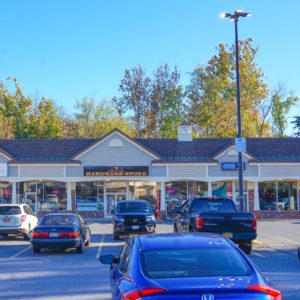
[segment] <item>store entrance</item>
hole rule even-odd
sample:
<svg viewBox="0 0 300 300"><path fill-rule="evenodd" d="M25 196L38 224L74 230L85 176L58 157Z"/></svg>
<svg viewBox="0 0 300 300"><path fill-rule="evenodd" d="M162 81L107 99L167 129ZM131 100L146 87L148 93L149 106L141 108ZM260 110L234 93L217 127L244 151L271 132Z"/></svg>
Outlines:
<svg viewBox="0 0 300 300"><path fill-rule="evenodd" d="M26 192L25 195L25 203L29 205L31 208L33 212L37 212L38 209L37 204L37 200L36 202L37 197L36 193Z"/></svg>
<svg viewBox="0 0 300 300"><path fill-rule="evenodd" d="M107 193L107 204L106 211L104 212L106 217L110 217L114 214L116 206L119 201L123 201L126 200L126 194L124 193Z"/></svg>

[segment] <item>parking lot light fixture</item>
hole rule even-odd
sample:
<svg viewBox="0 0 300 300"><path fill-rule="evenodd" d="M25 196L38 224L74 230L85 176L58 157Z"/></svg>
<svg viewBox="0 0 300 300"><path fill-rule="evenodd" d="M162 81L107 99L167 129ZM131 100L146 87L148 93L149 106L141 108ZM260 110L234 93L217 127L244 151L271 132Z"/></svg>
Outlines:
<svg viewBox="0 0 300 300"><path fill-rule="evenodd" d="M252 15L251 13L246 13L242 11L244 10L239 9L235 10L234 14L226 13L221 14L220 16L224 18L230 18L230 20L235 22L235 45L236 67L236 78L237 100L237 119L238 131L237 138L242 138L241 125L240 100L240 90L239 67L239 58L238 35L238 21L239 17L248 17ZM243 190L243 174L242 170L243 166L242 159L242 152L238 152L238 159L239 187L239 197L240 211L242 212L244 211Z"/></svg>

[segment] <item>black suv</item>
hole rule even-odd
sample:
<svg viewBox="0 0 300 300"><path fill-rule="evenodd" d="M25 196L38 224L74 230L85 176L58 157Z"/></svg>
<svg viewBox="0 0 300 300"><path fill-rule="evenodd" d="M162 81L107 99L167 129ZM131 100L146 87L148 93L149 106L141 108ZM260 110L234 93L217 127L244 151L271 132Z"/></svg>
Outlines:
<svg viewBox="0 0 300 300"><path fill-rule="evenodd" d="M114 217L113 218L113 231L114 239L118 240L120 235L128 235L134 233L155 233L156 223L156 219L155 215L148 202L139 200L134 200L132 201L122 201L117 204Z"/></svg>

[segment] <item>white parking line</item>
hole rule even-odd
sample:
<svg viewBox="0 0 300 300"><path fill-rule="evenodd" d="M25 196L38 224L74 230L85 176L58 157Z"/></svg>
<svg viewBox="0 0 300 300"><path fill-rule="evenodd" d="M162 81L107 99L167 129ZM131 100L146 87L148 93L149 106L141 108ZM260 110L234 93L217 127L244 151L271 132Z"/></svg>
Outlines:
<svg viewBox="0 0 300 300"><path fill-rule="evenodd" d="M16 254L10 257L10 259L13 259L20 255L29 249L33 247L31 245L27 247Z"/></svg>
<svg viewBox="0 0 300 300"><path fill-rule="evenodd" d="M100 256L103 245L103 241L104 241L105 234L103 234L100 242L98 250L96 256L96 258L99 258Z"/></svg>
<svg viewBox="0 0 300 300"><path fill-rule="evenodd" d="M253 251L252 254L260 257L266 257L262 255Z"/></svg>

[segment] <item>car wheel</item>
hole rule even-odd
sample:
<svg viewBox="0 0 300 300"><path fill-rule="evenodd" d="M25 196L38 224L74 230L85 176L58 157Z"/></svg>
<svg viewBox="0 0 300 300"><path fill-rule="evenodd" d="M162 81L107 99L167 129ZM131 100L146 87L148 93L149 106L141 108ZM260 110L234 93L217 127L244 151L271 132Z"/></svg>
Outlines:
<svg viewBox="0 0 300 300"><path fill-rule="evenodd" d="M76 247L76 253L80 254L83 253L84 245L83 246L83 242L81 239L79 246Z"/></svg>
<svg viewBox="0 0 300 300"><path fill-rule="evenodd" d="M113 236L114 240L119 240L119 235L115 234Z"/></svg>
<svg viewBox="0 0 300 300"><path fill-rule="evenodd" d="M174 232L178 232L178 229L176 223L174 226Z"/></svg>
<svg viewBox="0 0 300 300"><path fill-rule="evenodd" d="M90 244L90 236L89 234L88 238L85 243L84 246L89 246Z"/></svg>
<svg viewBox="0 0 300 300"><path fill-rule="evenodd" d="M40 253L40 248L35 246L33 248L33 252L36 253Z"/></svg>
<svg viewBox="0 0 300 300"><path fill-rule="evenodd" d="M240 243L239 245L240 249L244 251L245 254L250 255L252 250L252 243L250 242L243 242L245 243Z"/></svg>
<svg viewBox="0 0 300 300"><path fill-rule="evenodd" d="M27 232L24 237L24 240L30 240L32 232L30 223L29 225L29 227L27 231Z"/></svg>

